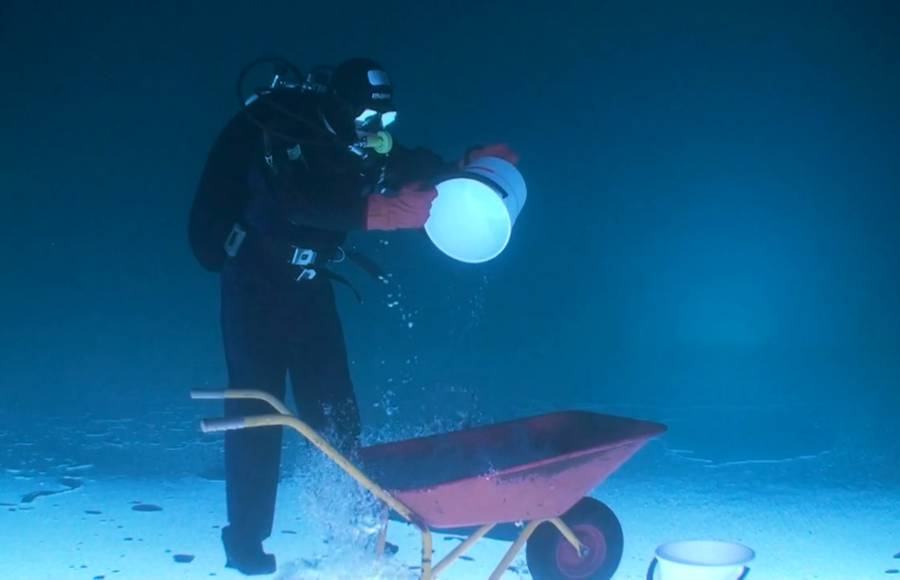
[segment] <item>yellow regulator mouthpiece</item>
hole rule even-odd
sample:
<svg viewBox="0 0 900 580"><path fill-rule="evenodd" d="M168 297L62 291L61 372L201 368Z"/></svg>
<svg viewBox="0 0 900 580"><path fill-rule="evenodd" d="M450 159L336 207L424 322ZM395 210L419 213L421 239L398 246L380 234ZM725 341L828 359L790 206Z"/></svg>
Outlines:
<svg viewBox="0 0 900 580"><path fill-rule="evenodd" d="M387 154L392 150L393 144L393 139L391 134L382 130L375 134L366 136L365 143L365 147L373 149L380 154Z"/></svg>

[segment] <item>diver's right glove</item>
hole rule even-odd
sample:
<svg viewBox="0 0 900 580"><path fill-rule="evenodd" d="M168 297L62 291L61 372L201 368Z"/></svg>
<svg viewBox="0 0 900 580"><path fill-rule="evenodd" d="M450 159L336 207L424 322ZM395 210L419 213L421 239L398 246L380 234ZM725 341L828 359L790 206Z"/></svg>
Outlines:
<svg viewBox="0 0 900 580"><path fill-rule="evenodd" d="M375 230L417 229L422 228L429 217L432 203L438 194L433 187L424 189L421 183L413 183L402 188L397 196L390 197L374 194L367 198L366 230Z"/></svg>

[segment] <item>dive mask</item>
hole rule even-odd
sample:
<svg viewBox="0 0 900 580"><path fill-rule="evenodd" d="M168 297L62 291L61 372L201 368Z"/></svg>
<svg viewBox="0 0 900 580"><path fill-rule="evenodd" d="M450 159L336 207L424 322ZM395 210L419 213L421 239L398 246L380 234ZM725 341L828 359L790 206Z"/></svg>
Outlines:
<svg viewBox="0 0 900 580"><path fill-rule="evenodd" d="M381 112L367 108L354 119L354 123L357 135L361 137L367 135L375 134L384 130L395 121L397 115L396 111L387 111Z"/></svg>

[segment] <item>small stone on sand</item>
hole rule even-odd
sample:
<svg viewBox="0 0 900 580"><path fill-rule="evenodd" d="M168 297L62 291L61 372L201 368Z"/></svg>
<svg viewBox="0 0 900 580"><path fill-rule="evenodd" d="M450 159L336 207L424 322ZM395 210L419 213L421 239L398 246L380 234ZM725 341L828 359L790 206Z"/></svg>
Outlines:
<svg viewBox="0 0 900 580"><path fill-rule="evenodd" d="M59 483L71 489L77 489L83 486L83 481L79 479L70 477L63 477L59 479Z"/></svg>
<svg viewBox="0 0 900 580"><path fill-rule="evenodd" d="M151 512L162 511L162 507L152 504L147 504L141 503L132 506L132 511Z"/></svg>

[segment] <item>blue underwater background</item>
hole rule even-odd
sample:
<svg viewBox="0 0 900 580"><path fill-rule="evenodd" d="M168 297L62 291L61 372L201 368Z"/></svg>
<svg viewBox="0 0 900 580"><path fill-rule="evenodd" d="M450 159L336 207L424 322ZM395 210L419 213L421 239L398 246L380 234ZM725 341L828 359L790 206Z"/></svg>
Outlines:
<svg viewBox="0 0 900 580"><path fill-rule="evenodd" d="M395 2L32 2L5 0L0 7L0 193L4 218L0 233L0 385L1 393L0 476L32 487L67 473L92 478L174 478L218 472L221 441L199 434L197 419L219 408L187 400L191 388L224 388L226 378L220 331L218 278L196 265L186 238L188 211L210 144L237 106L233 84L241 65L260 54L283 54L303 69L363 54L382 62L395 81L399 139L456 159L473 144L507 142L520 153L529 196L506 252L486 265L466 265L445 257L419 232L356 235L352 240L392 274L386 287L347 267L366 303L337 288L367 440L388 440L562 409L585 409L656 420L671 429L623 468L617 494L650 479L713 489L720 474L750 498L766 489L877 494L895 531L882 561L858 561L861 579L898 567L900 502L900 6L895 2Z"/></svg>

